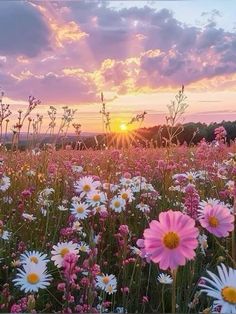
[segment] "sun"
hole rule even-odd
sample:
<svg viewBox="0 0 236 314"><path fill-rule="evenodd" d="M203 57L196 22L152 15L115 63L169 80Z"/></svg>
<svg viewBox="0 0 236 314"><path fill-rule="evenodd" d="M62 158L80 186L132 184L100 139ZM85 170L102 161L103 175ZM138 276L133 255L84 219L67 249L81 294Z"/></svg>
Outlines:
<svg viewBox="0 0 236 314"><path fill-rule="evenodd" d="M123 132L127 132L128 131L128 127L126 123L121 123L119 126L120 130Z"/></svg>

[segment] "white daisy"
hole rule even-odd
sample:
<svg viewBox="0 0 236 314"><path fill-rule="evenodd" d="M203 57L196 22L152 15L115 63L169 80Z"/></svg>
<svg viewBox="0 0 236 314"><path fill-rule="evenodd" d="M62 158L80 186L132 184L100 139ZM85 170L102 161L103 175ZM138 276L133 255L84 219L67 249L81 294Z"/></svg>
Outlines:
<svg viewBox="0 0 236 314"><path fill-rule="evenodd" d="M83 227L82 227L80 222L77 220L78 221L74 221L72 227L72 229L78 231L82 231Z"/></svg>
<svg viewBox="0 0 236 314"><path fill-rule="evenodd" d="M41 207L40 210L43 216L46 217L47 213L47 209L46 209L43 207Z"/></svg>
<svg viewBox="0 0 236 314"><path fill-rule="evenodd" d="M103 215L101 214L106 214L107 212L107 207L104 205L101 205L94 207L92 211L94 215L95 214L97 213Z"/></svg>
<svg viewBox="0 0 236 314"><path fill-rule="evenodd" d="M4 192L7 191L10 186L10 178L5 175L4 174L1 178L0 176L0 191Z"/></svg>
<svg viewBox="0 0 236 314"><path fill-rule="evenodd" d="M32 263L37 264L41 264L45 266L46 266L46 263L49 262L49 259L47 259L47 255L41 252L37 251L27 251L20 255L20 262L23 264L28 264Z"/></svg>
<svg viewBox="0 0 236 314"><path fill-rule="evenodd" d="M98 235L94 235L93 239L93 243L96 245L100 242L101 238L101 236L99 233Z"/></svg>
<svg viewBox="0 0 236 314"><path fill-rule="evenodd" d="M199 234L198 239L198 240L202 254L206 255L205 252L208 247L207 240L207 236L204 234Z"/></svg>
<svg viewBox="0 0 236 314"><path fill-rule="evenodd" d="M32 152L31 150L32 155L37 156L41 154L41 152L39 148L34 148L36 149L32 149Z"/></svg>
<svg viewBox="0 0 236 314"><path fill-rule="evenodd" d="M150 207L148 205L141 202L142 203L140 203L137 205L136 206L137 210L138 209L144 213L149 213L150 211Z"/></svg>
<svg viewBox="0 0 236 314"><path fill-rule="evenodd" d="M183 188L179 185L175 185L174 187L173 185L169 187L169 191L175 191L180 192L184 192Z"/></svg>
<svg viewBox="0 0 236 314"><path fill-rule="evenodd" d="M33 170L28 170L26 173L26 174L28 177L32 177L36 175L36 172Z"/></svg>
<svg viewBox="0 0 236 314"><path fill-rule="evenodd" d="M118 185L116 185L116 189L114 191L114 187L115 185L108 182L106 182L102 184L102 187L104 190L113 191L113 192L118 189Z"/></svg>
<svg viewBox="0 0 236 314"><path fill-rule="evenodd" d="M148 183L146 183L142 189L146 190L144 191L152 192L156 192L156 191L152 184Z"/></svg>
<svg viewBox="0 0 236 314"><path fill-rule="evenodd" d="M52 188L46 188L40 193L43 193L44 196L48 196L54 193L56 191Z"/></svg>
<svg viewBox="0 0 236 314"><path fill-rule="evenodd" d="M46 267L41 264L30 263L26 264L23 264L23 269L18 268L17 277L12 281L16 284L15 285L20 287L20 290L24 291L25 293L32 292L38 292L39 289L43 289L50 285L51 276L47 273L45 268Z"/></svg>
<svg viewBox="0 0 236 314"><path fill-rule="evenodd" d="M81 202L81 197L75 196L73 196L71 200L72 203L77 203Z"/></svg>
<svg viewBox="0 0 236 314"><path fill-rule="evenodd" d="M115 276L116 275L110 274L112 275L105 274L101 274L103 275L97 275L96 278L96 286L101 289L109 293L109 294L113 293L112 291L116 289L117 285L117 280ZM110 293L108 292L111 291Z"/></svg>
<svg viewBox="0 0 236 314"><path fill-rule="evenodd" d="M81 193L81 195L82 197L87 194L95 190L101 185L100 181L94 181L94 179L90 176L86 176L78 180L76 182L74 186L77 193Z"/></svg>
<svg viewBox="0 0 236 314"><path fill-rule="evenodd" d="M105 289L105 292L109 294L110 295L116 292L117 292L117 286L115 285L110 285L112 284L108 285Z"/></svg>
<svg viewBox="0 0 236 314"><path fill-rule="evenodd" d="M62 201L62 205L66 206L69 202L67 199L63 199Z"/></svg>
<svg viewBox="0 0 236 314"><path fill-rule="evenodd" d="M66 211L69 209L65 207L66 206L60 205L58 207L59 212L60 211Z"/></svg>
<svg viewBox="0 0 236 314"><path fill-rule="evenodd" d="M81 173L83 171L83 167L81 166L76 165L72 165L72 171L75 173Z"/></svg>
<svg viewBox="0 0 236 314"><path fill-rule="evenodd" d="M133 177L132 180L133 181L132 190L134 192L140 192L142 190L148 190L147 186L147 182L146 178L139 176L135 176L137 177Z"/></svg>
<svg viewBox="0 0 236 314"><path fill-rule="evenodd" d="M226 184L226 186L230 193L233 193L235 188L235 182L233 180L229 180Z"/></svg>
<svg viewBox="0 0 236 314"><path fill-rule="evenodd" d="M199 179L206 180L208 175L208 171L204 170L198 170Z"/></svg>
<svg viewBox="0 0 236 314"><path fill-rule="evenodd" d="M128 202L132 202L132 200L136 199L134 198L132 190L129 188L125 189L124 187L120 192L119 190L119 196L123 199Z"/></svg>
<svg viewBox="0 0 236 314"><path fill-rule="evenodd" d="M136 176L132 178L132 181L135 182L139 183L141 185L143 183L147 183L147 181L145 177L140 176Z"/></svg>
<svg viewBox="0 0 236 314"><path fill-rule="evenodd" d="M163 284L172 284L173 280L171 276L167 274L163 273L161 273L157 278L158 281Z"/></svg>
<svg viewBox="0 0 236 314"><path fill-rule="evenodd" d="M140 256L141 254L141 250L138 248L134 246L130 246L131 253L132 255L136 255Z"/></svg>
<svg viewBox="0 0 236 314"><path fill-rule="evenodd" d="M120 180L120 184L125 187L128 188L128 187L132 187L133 183L133 180L129 178L125 178L123 176Z"/></svg>
<svg viewBox="0 0 236 314"><path fill-rule="evenodd" d="M93 191L89 193L88 193L86 201L92 206L97 206L103 203L105 203L107 198L105 193L101 192L97 190L95 190Z"/></svg>
<svg viewBox="0 0 236 314"><path fill-rule="evenodd" d="M221 307L220 313L236 313L236 270L229 267L227 270L226 265L222 264L217 266L218 276L208 270L207 272L210 278L206 277L201 277L205 282L198 285L202 287L201 292L204 292L210 297L214 298L213 307Z"/></svg>
<svg viewBox="0 0 236 314"><path fill-rule="evenodd" d="M13 203L13 200L11 196L4 196L2 199L4 203L11 204Z"/></svg>
<svg viewBox="0 0 236 314"><path fill-rule="evenodd" d="M113 209L115 212L119 212L119 213L124 210L125 210L125 208L126 202L120 197L115 196L115 197L112 198L110 206L112 210Z"/></svg>
<svg viewBox="0 0 236 314"><path fill-rule="evenodd" d="M119 185L115 184L111 184L110 189L111 192L114 193L118 191L119 187Z"/></svg>
<svg viewBox="0 0 236 314"><path fill-rule="evenodd" d="M88 245L83 241L78 243L78 247L79 251L87 253L89 253L90 250L89 245Z"/></svg>
<svg viewBox="0 0 236 314"><path fill-rule="evenodd" d="M33 221L36 220L36 217L32 214L23 213L22 216L25 220Z"/></svg>
<svg viewBox="0 0 236 314"><path fill-rule="evenodd" d="M63 242L59 243L58 244L53 246L53 250L51 252L52 256L51 259L58 268L62 267L62 263L64 256L68 253L70 253L79 254L79 250L76 243L74 243L71 241L67 242Z"/></svg>
<svg viewBox="0 0 236 314"><path fill-rule="evenodd" d="M190 182L195 182L197 178L198 180L199 176L199 173L194 171L189 171L191 172L187 172L181 175L188 180Z"/></svg>
<svg viewBox="0 0 236 314"><path fill-rule="evenodd" d="M10 232L6 230L2 231L0 228L0 238L7 241L8 240L10 239L12 232Z"/></svg>
<svg viewBox="0 0 236 314"><path fill-rule="evenodd" d="M74 203L73 205L72 203L72 208L70 208L71 213L75 216L76 219L82 219L82 220L86 218L87 218L88 214L89 216L90 210L88 208L89 206L87 204L83 203Z"/></svg>

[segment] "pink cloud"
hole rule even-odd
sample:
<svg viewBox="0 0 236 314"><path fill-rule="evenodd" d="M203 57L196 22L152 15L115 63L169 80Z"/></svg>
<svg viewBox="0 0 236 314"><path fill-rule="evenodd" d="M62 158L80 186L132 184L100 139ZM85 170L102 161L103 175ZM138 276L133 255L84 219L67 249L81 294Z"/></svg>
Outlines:
<svg viewBox="0 0 236 314"><path fill-rule="evenodd" d="M10 2L1 1L0 8L4 8L4 15L0 9L0 35L5 44L0 46L0 54L1 84L8 94L13 97L27 97L30 92L48 102L83 103L97 101L97 96L101 90L110 90L122 94L141 91L154 91L164 88L176 88L182 84L189 85L193 90L202 86L211 88L234 89L236 85L235 78L226 79L236 74L236 34L217 27L215 23L211 22L204 28L188 26L177 20L169 10L165 9L159 11L146 6L141 8L133 7L128 9L114 10L108 7L105 3L80 1L72 2L63 1L43 2L20 2L16 4L18 9L14 11L14 7ZM18 25L19 17L23 20L24 24ZM7 31L3 34L1 30L3 25Z"/></svg>

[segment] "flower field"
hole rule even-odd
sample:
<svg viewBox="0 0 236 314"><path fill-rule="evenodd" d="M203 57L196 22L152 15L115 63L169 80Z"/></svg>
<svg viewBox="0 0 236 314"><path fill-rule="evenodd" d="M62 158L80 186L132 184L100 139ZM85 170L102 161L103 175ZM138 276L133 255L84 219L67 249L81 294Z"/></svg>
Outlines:
<svg viewBox="0 0 236 314"><path fill-rule="evenodd" d="M203 141L194 147L179 146L159 149L131 148L120 150L110 149L97 151L55 150L51 149L25 152L1 152L0 181L0 311L16 313L27 312L93 313L149 313L153 312L166 313L174 312L185 313L213 312L236 313L236 251L234 221L236 206L236 145L226 146L223 142L207 143Z"/></svg>

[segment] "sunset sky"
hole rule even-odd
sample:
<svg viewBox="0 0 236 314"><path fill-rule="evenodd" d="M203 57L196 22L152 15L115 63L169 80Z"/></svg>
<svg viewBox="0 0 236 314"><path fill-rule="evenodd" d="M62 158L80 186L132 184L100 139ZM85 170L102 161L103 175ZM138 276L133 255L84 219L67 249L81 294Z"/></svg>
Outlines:
<svg viewBox="0 0 236 314"><path fill-rule="evenodd" d="M236 1L208 1L94 1L8 1L0 0L0 87L6 94L6 101L12 103L12 109L16 111L20 108L25 108L24 102L31 93L42 101L42 106L35 111L46 115L49 104L59 108L65 105L78 108L75 121L81 123L83 131L101 131L100 94L103 90L114 126L128 121L136 114L146 110L148 113L144 126L150 126L165 122L166 106L174 97L179 88L184 83L189 106L185 116L185 121L198 121L207 122L227 120L236 120Z"/></svg>

